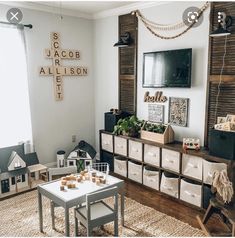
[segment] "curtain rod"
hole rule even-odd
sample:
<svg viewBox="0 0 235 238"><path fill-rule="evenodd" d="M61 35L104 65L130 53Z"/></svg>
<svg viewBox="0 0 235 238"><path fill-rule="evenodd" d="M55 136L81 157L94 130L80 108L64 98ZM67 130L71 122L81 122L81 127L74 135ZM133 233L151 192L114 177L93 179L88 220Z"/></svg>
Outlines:
<svg viewBox="0 0 235 238"><path fill-rule="evenodd" d="M26 27L32 29L33 27L33 25L31 24L24 24L12 23L0 21L0 24L5 24L19 26L23 27L21 26Z"/></svg>

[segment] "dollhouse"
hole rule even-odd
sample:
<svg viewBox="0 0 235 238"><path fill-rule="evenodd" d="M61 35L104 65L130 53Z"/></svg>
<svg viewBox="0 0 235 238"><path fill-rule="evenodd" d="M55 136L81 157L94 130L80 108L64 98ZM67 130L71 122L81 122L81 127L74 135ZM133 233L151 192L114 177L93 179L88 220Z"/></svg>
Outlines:
<svg viewBox="0 0 235 238"><path fill-rule="evenodd" d="M24 145L19 145L0 149L0 197L3 197L32 188L38 183L39 183L43 176L42 172L45 172L45 176L47 173L47 167L40 164L36 152L32 153L24 154Z"/></svg>
<svg viewBox="0 0 235 238"><path fill-rule="evenodd" d="M63 162L64 158L63 157L59 157L59 163L57 160L57 165L58 163L61 164L67 164L67 168L68 167L75 166L77 166L79 171L82 170L90 164L91 164L96 155L96 151L91 145L86 142L82 140L81 140L75 148L70 153L67 159L66 160L67 163Z"/></svg>

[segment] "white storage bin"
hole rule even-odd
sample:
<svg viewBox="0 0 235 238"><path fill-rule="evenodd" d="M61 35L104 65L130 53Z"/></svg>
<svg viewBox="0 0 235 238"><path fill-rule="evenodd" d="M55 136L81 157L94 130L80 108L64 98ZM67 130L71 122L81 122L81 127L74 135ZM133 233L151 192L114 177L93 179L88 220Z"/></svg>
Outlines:
<svg viewBox="0 0 235 238"><path fill-rule="evenodd" d="M129 140L129 157L137 160L142 161L142 143L131 140Z"/></svg>
<svg viewBox="0 0 235 238"><path fill-rule="evenodd" d="M202 158L195 156L194 156L187 154L183 154L182 159L182 174L187 175L193 178L195 178L201 180L202 180Z"/></svg>
<svg viewBox="0 0 235 238"><path fill-rule="evenodd" d="M152 145L145 144L144 147L144 162L157 166L160 166L160 148L155 146L150 146Z"/></svg>
<svg viewBox="0 0 235 238"><path fill-rule="evenodd" d="M128 178L135 181L139 183L142 183L142 165L138 163L130 161L128 161Z"/></svg>
<svg viewBox="0 0 235 238"><path fill-rule="evenodd" d="M162 149L162 167L170 170L175 172L179 172L180 158L180 153L175 151L166 149Z"/></svg>
<svg viewBox="0 0 235 238"><path fill-rule="evenodd" d="M122 137L115 136L114 139L114 151L115 153L120 155L127 156L127 140L124 138L120 138Z"/></svg>
<svg viewBox="0 0 235 238"><path fill-rule="evenodd" d="M204 160L203 161L203 182L207 184L212 184L212 180L214 172L217 170L217 171L221 171L225 169L227 170L227 165L224 163L219 163L211 162Z"/></svg>
<svg viewBox="0 0 235 238"><path fill-rule="evenodd" d="M154 189L159 190L159 171L156 169L149 166L145 166L143 172L143 183L144 185Z"/></svg>
<svg viewBox="0 0 235 238"><path fill-rule="evenodd" d="M115 157L114 158L114 172L122 176L127 177L127 159L122 157L117 156Z"/></svg>
<svg viewBox="0 0 235 238"><path fill-rule="evenodd" d="M113 153L113 136L109 134L101 133L101 145L102 149L107 151Z"/></svg>
<svg viewBox="0 0 235 238"><path fill-rule="evenodd" d="M202 187L201 185L187 179L181 179L180 192L180 199L196 206L201 207L202 197Z"/></svg>
<svg viewBox="0 0 235 238"><path fill-rule="evenodd" d="M162 173L160 189L160 191L176 198L178 198L178 190L179 180L177 176L166 172Z"/></svg>

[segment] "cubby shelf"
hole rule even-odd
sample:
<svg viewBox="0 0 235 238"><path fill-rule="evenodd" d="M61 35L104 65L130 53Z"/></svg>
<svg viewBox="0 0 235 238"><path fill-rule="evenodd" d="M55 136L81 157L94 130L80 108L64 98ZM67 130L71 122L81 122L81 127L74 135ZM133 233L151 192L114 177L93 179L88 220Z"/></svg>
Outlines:
<svg viewBox="0 0 235 238"><path fill-rule="evenodd" d="M172 190L172 198L184 203L188 203L189 206L196 207L200 209L206 208L207 200L209 203L208 189L210 186L207 181L203 181L203 177L207 177L202 175L203 171L202 165L204 160L206 161L205 166L212 164L214 169L215 164L220 171L220 166L224 167L226 165L229 171L231 168L231 161L221 158L209 155L208 151L204 147L199 151L192 151L194 150L187 151L187 156L184 155L184 151L182 148L182 143L177 142L169 144L162 144L138 138L134 138L126 136L115 136L111 133L100 129L100 155L101 161L110 163L112 169L115 157L122 157L126 163L126 175L125 179L130 179L127 177L132 177L131 181L135 180L135 173L137 182L145 187L148 187L143 184L144 172L144 167L147 166L153 167L159 171L158 184L159 189L155 191L166 194L168 192L167 196L171 195L170 187L166 187L165 184L162 184L162 178L167 183L173 181L175 187ZM154 154L158 160L159 166L150 163L145 161L145 145L150 145L157 148L158 154ZM109 135L110 141L112 136L112 141L109 143L113 145L109 152L108 152L103 149L102 134ZM183 156L187 167L187 158L190 162L189 171L191 169L194 176L190 176L190 173L185 174L182 171L182 166ZM126 148L120 152L126 155L121 155L115 152L115 148ZM135 153L138 159L132 158L129 157L130 150ZM197 173L201 174L201 180L194 173L195 168ZM133 171L129 171L129 164L134 171L136 166L137 172ZM128 148L131 140L131 146L136 146L136 148ZM115 145L115 138L121 145ZM185 189L181 191L181 186L187 188L187 192ZM162 188L166 188L164 193L162 192ZM121 138L126 140L119 140L116 138ZM103 152L109 153L104 156ZM134 165L130 163L134 161ZM193 162L198 164L190 164ZM172 179L168 176L172 175ZM206 193L204 188L208 191ZM164 165L162 164L164 159ZM117 176L121 176L118 173ZM176 193L174 189L178 191ZM168 161L168 164L165 162Z"/></svg>

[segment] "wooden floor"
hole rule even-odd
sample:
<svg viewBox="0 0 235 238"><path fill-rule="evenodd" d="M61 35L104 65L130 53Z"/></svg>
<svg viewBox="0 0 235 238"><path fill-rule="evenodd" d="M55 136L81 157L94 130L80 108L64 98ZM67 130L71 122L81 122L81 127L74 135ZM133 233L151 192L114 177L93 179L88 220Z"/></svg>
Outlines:
<svg viewBox="0 0 235 238"><path fill-rule="evenodd" d="M153 208L159 211L176 218L191 225L191 226L201 229L197 221L196 216L199 215L203 218L205 211L204 211L190 207L185 203L180 203L176 200L166 195L160 193L151 189L144 187L144 186L129 180L125 180L125 195L128 197L133 199L142 204ZM215 234L219 232L226 232L229 230L221 222L217 216L214 216L208 223L208 227L211 232Z"/></svg>

